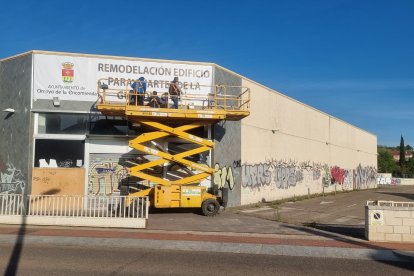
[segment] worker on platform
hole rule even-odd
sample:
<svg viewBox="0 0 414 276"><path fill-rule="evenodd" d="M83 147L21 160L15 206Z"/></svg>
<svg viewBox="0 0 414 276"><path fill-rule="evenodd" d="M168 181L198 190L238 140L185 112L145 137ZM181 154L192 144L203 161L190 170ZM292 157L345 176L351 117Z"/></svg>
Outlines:
<svg viewBox="0 0 414 276"><path fill-rule="evenodd" d="M179 98L181 94L181 90L178 85L178 77L174 77L173 81L170 83L169 90L169 94L173 103L172 108L178 109L178 104Z"/></svg>
<svg viewBox="0 0 414 276"><path fill-rule="evenodd" d="M168 104L169 94L170 93L167 92L163 93L160 97L162 103L160 107L163 108L168 108Z"/></svg>
<svg viewBox="0 0 414 276"><path fill-rule="evenodd" d="M153 91L152 95L150 96L148 106L149 106L153 108L157 108L161 107L164 103L161 98L157 95L157 91Z"/></svg>
<svg viewBox="0 0 414 276"><path fill-rule="evenodd" d="M132 82L131 86L133 90L133 94L131 98L131 103L132 101L135 105L136 99L138 99L138 105L143 105L144 103L144 99L146 91L147 85L147 83L144 77L140 77L137 81Z"/></svg>

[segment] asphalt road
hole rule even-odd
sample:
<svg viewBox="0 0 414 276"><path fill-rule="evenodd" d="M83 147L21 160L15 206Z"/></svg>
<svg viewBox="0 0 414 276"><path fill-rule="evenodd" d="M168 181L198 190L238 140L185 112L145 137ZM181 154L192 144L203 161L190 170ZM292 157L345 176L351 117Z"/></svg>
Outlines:
<svg viewBox="0 0 414 276"><path fill-rule="evenodd" d="M79 247L72 246L24 245L21 251L16 254L12 255L14 244L0 244L0 266L4 275L210 275L305 275L413 275L414 264L409 262L400 263L326 258L277 256L205 252L198 252L163 250L125 249L121 248L96 248L87 246Z"/></svg>
<svg viewBox="0 0 414 276"><path fill-rule="evenodd" d="M310 225L316 228L359 238L364 238L365 216L365 207L367 200L414 201L414 186L390 186L382 188L341 193L313 198L287 202L272 206L272 202L263 204L259 207L246 206L237 208L229 208L214 218L202 216L198 210L182 209L171 209L151 210L149 217L147 229L152 230L195 231L218 232L247 233L259 233L301 235L307 234L307 230L297 226Z"/></svg>
<svg viewBox="0 0 414 276"><path fill-rule="evenodd" d="M318 197L296 201L290 201L271 207L270 203L265 205L260 208L246 208L239 211L242 214L291 224L302 225L312 225L317 228L339 233L352 235L360 238L364 238L365 214L365 205L368 200L414 201L414 186L388 186L383 188L355 191L328 195L323 197Z"/></svg>

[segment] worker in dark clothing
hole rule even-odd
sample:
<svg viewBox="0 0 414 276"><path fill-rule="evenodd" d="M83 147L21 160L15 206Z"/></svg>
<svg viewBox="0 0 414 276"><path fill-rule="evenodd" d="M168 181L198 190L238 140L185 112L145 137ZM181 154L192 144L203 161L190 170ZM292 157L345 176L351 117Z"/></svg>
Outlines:
<svg viewBox="0 0 414 276"><path fill-rule="evenodd" d="M156 91L153 91L152 95L150 96L148 106L149 106L153 108L157 108L161 107L164 103L158 96Z"/></svg>
<svg viewBox="0 0 414 276"><path fill-rule="evenodd" d="M163 108L167 108L168 106L169 93L168 92L164 92L166 93L163 93L160 97L162 103L160 107Z"/></svg>
<svg viewBox="0 0 414 276"><path fill-rule="evenodd" d="M173 103L172 108L178 109L178 104L179 98L181 94L181 90L178 86L178 77L174 77L174 79L170 84L169 90L169 94Z"/></svg>

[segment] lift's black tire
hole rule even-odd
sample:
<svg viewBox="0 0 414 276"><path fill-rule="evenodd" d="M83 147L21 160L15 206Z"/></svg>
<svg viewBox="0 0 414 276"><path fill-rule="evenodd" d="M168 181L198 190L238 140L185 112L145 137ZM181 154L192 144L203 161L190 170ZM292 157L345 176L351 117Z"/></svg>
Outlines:
<svg viewBox="0 0 414 276"><path fill-rule="evenodd" d="M203 215L208 216L214 216L218 214L220 207L220 205L218 201L210 198L211 199L208 199L203 202L201 207Z"/></svg>

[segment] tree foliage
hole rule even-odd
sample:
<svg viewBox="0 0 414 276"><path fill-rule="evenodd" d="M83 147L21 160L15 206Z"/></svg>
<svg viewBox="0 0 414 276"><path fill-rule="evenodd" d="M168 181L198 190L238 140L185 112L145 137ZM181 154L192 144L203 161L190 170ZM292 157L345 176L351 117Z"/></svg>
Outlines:
<svg viewBox="0 0 414 276"><path fill-rule="evenodd" d="M414 178L414 158L411 158L407 161L406 166L406 177L410 178Z"/></svg>
<svg viewBox="0 0 414 276"><path fill-rule="evenodd" d="M379 149L378 152L378 172L381 173L392 173L396 171L397 167L397 165L392 155L388 150L384 149Z"/></svg>
<svg viewBox="0 0 414 276"><path fill-rule="evenodd" d="M413 151L413 147L409 145L404 146L404 139L401 134L400 145L395 147L382 146L378 146L378 173L391 173L395 177L414 178L414 157L406 161L406 151ZM399 161L395 161L392 154L392 151L397 151L395 150L399 151L399 155L400 159Z"/></svg>

